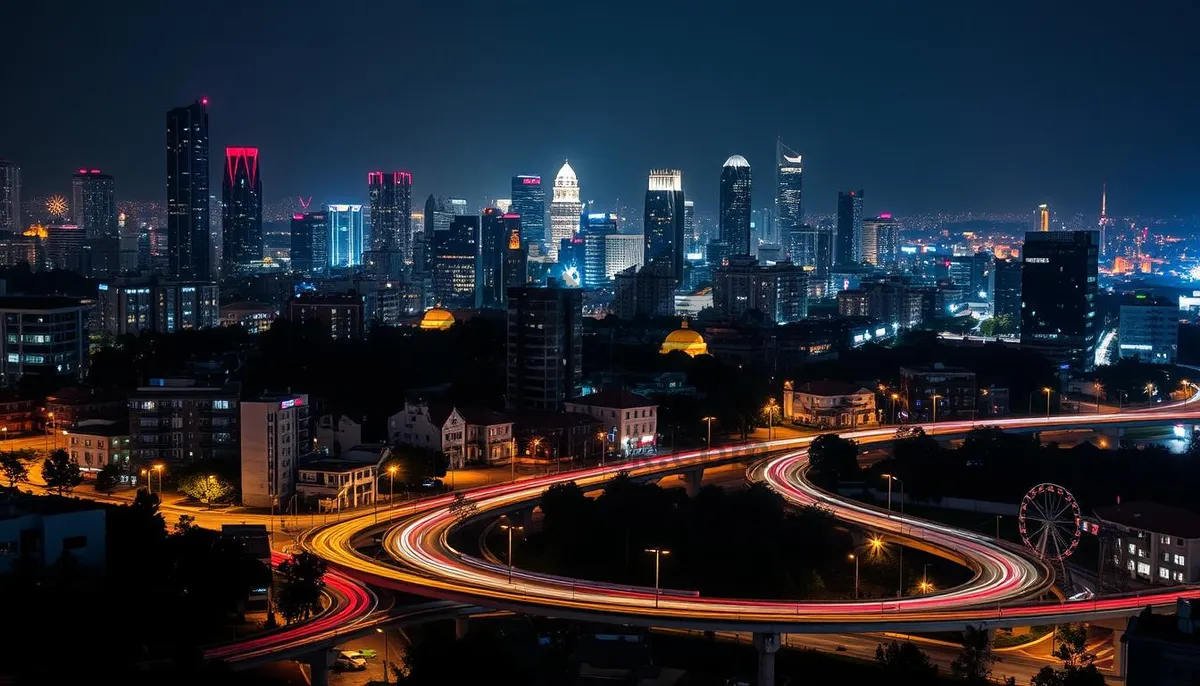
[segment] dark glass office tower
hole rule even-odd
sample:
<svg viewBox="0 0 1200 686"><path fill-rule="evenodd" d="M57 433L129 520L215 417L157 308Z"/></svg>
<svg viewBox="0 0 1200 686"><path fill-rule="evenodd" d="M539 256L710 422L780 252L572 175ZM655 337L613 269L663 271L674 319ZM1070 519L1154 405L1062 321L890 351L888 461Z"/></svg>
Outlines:
<svg viewBox="0 0 1200 686"><path fill-rule="evenodd" d="M521 216L522 234L527 241L545 242L548 237L546 231L546 200L541 175L516 175L512 179L510 212Z"/></svg>
<svg viewBox="0 0 1200 686"><path fill-rule="evenodd" d="M21 179L20 168L16 163L0 159L0 231L19 233L24 231L21 219Z"/></svg>
<svg viewBox="0 0 1200 686"><path fill-rule="evenodd" d="M728 244L732 255L749 255L751 246L751 169L747 160L739 154L728 157L723 166L720 182L719 213L719 230L720 240Z"/></svg>
<svg viewBox="0 0 1200 686"><path fill-rule="evenodd" d="M1096 311L1099 236L1097 231L1038 231L1027 233L1023 249L1021 271L1021 344L1043 345L1059 350L1061 360L1069 363L1075 370L1087 370L1093 367L1098 325Z"/></svg>
<svg viewBox="0 0 1200 686"><path fill-rule="evenodd" d="M412 260L411 214L412 174L404 171L387 172L377 171L368 173L368 188L371 217L371 242L372 262L376 264L378 270L392 277L399 276L405 264L410 264Z"/></svg>
<svg viewBox="0 0 1200 686"><path fill-rule="evenodd" d="M291 268L294 273L306 276L320 276L326 273L329 265L328 245L329 235L328 214L322 211L293 214L291 222L291 245L290 252Z"/></svg>
<svg viewBox="0 0 1200 686"><path fill-rule="evenodd" d="M223 245L222 274L227 277L249 271L253 263L262 259L264 242L262 224L262 189L257 148L241 147L228 147L226 151L224 171L222 179L223 218L222 225Z"/></svg>
<svg viewBox="0 0 1200 686"><path fill-rule="evenodd" d="M113 178L97 169L80 169L72 178L72 209L74 221L89 239L118 237L117 226L117 214L114 196L114 182Z"/></svg>
<svg viewBox="0 0 1200 686"><path fill-rule="evenodd" d="M607 236L618 234L618 215L608 213L589 213L584 216L581 234L584 242L584 258L582 268L582 285L589 289L602 288L609 283L606 273Z"/></svg>
<svg viewBox="0 0 1200 686"><path fill-rule="evenodd" d="M837 226L834 241L834 264L838 266L857 265L861 260L860 249L861 243L863 215L863 190L839 191L837 211Z"/></svg>
<svg viewBox="0 0 1200 686"><path fill-rule="evenodd" d="M167 172L167 234L170 275L183 280L211 281L213 277L212 261L213 257L209 218L209 123L206 98L188 106L170 110L167 114L166 168Z"/></svg>
<svg viewBox="0 0 1200 686"><path fill-rule="evenodd" d="M779 241L789 241L788 237L803 225L802 188L803 173L802 164L802 156L777 140L776 195L776 219L778 226Z"/></svg>
<svg viewBox="0 0 1200 686"><path fill-rule="evenodd" d="M503 280L506 287L523 286L528 282L527 249L523 238L522 219L520 215L515 213L507 213L502 216L507 237L504 262L504 276ZM507 290L504 295L507 304Z"/></svg>
<svg viewBox="0 0 1200 686"><path fill-rule="evenodd" d="M989 289L992 296L993 308L993 317L1007 317L1012 326L1017 330L1012 333L1018 333L1021 322L1022 268L1021 260L1015 259L1005 259L995 258L991 275L991 283Z"/></svg>
<svg viewBox="0 0 1200 686"><path fill-rule="evenodd" d="M510 235L503 214L497 207L484 208L481 218L481 231L479 272L477 278L479 295L478 302L480 307L489 308L503 307L505 303L507 285L505 277L505 266Z"/></svg>
<svg viewBox="0 0 1200 686"><path fill-rule="evenodd" d="M684 193L682 189L682 172L676 169L658 169L650 172L644 210L644 242L643 263L646 267L654 263L662 264L678 285L683 279L685 212Z"/></svg>
<svg viewBox="0 0 1200 686"><path fill-rule="evenodd" d="M447 308L476 308L476 272L479 248L480 217L473 215L455 216L445 231L434 231L433 243L433 285L435 298L440 305Z"/></svg>

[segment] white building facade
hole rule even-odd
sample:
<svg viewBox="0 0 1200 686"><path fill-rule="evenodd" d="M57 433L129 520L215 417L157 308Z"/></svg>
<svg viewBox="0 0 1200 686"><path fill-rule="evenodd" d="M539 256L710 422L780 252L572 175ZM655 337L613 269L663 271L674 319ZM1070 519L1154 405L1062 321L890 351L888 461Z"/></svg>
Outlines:
<svg viewBox="0 0 1200 686"><path fill-rule="evenodd" d="M402 410L388 419L388 440L395 445L405 445L445 453L451 469L463 468L468 464L493 463L509 459L515 450L513 442L513 421L504 415L487 410L417 402L406 404Z"/></svg>
<svg viewBox="0 0 1200 686"><path fill-rule="evenodd" d="M557 261L561 240L573 237L579 230L583 205L580 199L580 186L576 175L569 163L565 162L556 176L550 208L550 244L547 252L552 259Z"/></svg>
<svg viewBox="0 0 1200 686"><path fill-rule="evenodd" d="M242 501L245 506L286 510L295 492L298 458L311 452L308 396L303 393L264 397L257 401L241 402L240 415Z"/></svg>
<svg viewBox="0 0 1200 686"><path fill-rule="evenodd" d="M796 384L787 380L784 386L783 419L799 424L819 428L851 428L878 425L878 418L874 392L858 385L832 381L819 381Z"/></svg>
<svg viewBox="0 0 1200 686"><path fill-rule="evenodd" d="M657 403L643 396L622 389L603 391L570 399L564 403L564 411L587 414L601 421L606 431L606 452L625 456L655 451L658 443L657 418Z"/></svg>

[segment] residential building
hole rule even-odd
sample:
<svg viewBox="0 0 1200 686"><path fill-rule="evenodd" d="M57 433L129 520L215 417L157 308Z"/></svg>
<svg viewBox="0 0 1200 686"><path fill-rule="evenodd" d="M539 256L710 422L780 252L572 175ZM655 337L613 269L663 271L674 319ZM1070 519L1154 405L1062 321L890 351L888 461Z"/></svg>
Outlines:
<svg viewBox="0 0 1200 686"><path fill-rule="evenodd" d="M611 308L612 314L620 319L630 320L642 316L651 317L670 316L674 314L674 295L676 288L676 281L671 274L669 265L661 261L641 268L632 267L615 275L614 282L614 295Z"/></svg>
<svg viewBox="0 0 1200 686"><path fill-rule="evenodd" d="M220 307L220 322L222 326L240 326L249 334L256 335L268 331L278 314L274 306L265 304L246 301L238 301Z"/></svg>
<svg viewBox="0 0 1200 686"><path fill-rule="evenodd" d="M288 501L295 495L296 474L300 458L312 452L310 429L308 396L304 394L283 394L266 396L253 401L243 401L240 405L240 453L242 502L245 506L288 510Z"/></svg>
<svg viewBox="0 0 1200 686"><path fill-rule="evenodd" d="M719 232L720 240L729 245L732 255L751 255L751 203L752 183L751 168L747 160L741 155L732 155L724 163L720 180L719 209ZM689 233L687 240L692 240Z"/></svg>
<svg viewBox="0 0 1200 686"><path fill-rule="evenodd" d="M258 148L230 147L226 149L225 167L222 181L222 232L223 240L222 263L222 275L227 277L251 271L255 263L260 263L264 254L264 240L262 222L262 182L259 167Z"/></svg>
<svg viewBox="0 0 1200 686"><path fill-rule="evenodd" d="M677 169L656 169L650 171L644 210L644 247L643 264L648 265L657 262L663 263L676 284L682 283L685 242L685 198L682 186L682 171Z"/></svg>
<svg viewBox="0 0 1200 686"><path fill-rule="evenodd" d="M43 414L48 417L53 416L57 425L69 427L90 420L126 420L128 416L127 398L122 392L100 391L94 388L73 385L64 387L48 395L43 405Z"/></svg>
<svg viewBox="0 0 1200 686"><path fill-rule="evenodd" d="M339 512L343 509L374 504L377 499L377 487L379 479L379 465L383 462L369 463L342 457L318 457L300 463L297 469L297 479L295 485L297 496L304 502L317 505L321 512Z"/></svg>
<svg viewBox="0 0 1200 686"><path fill-rule="evenodd" d="M451 469L460 469L469 464L490 464L507 460L512 457L515 449L513 441L513 419L503 414L482 408L475 408L419 401L406 403L402 410L388 419L389 440L394 444L407 445L444 453Z"/></svg>
<svg viewBox="0 0 1200 686"><path fill-rule="evenodd" d="M1119 355L1121 359L1137 358L1151 364L1175 364L1177 359L1180 310L1177 303L1165 298L1156 298L1146 293L1138 293L1129 298L1120 306L1118 340Z"/></svg>
<svg viewBox="0 0 1200 686"><path fill-rule="evenodd" d="M508 289L507 336L507 385L506 408L517 409L559 410L563 401L580 394L582 381L582 292L578 289L564 288L558 280L550 280L545 287L530 286L516 287Z"/></svg>
<svg viewBox="0 0 1200 686"><path fill-rule="evenodd" d="M836 381L822 380L797 384L791 381L784 381L783 406L783 418L794 423L822 429L853 429L877 425L879 421L876 405L876 396L874 391L855 384Z"/></svg>
<svg viewBox="0 0 1200 686"><path fill-rule="evenodd" d="M209 216L210 211L209 174L209 119L207 109L207 99L202 99L189 106L172 109L167 114L166 168L167 172L167 237L170 276L183 280L210 281L213 277L213 245Z"/></svg>
<svg viewBox="0 0 1200 686"><path fill-rule="evenodd" d="M87 319L90 307L79 300L52 296L1 296L0 301L0 352L0 384L13 385L24 375L34 375L45 379L58 378L64 385L80 380L86 375L88 359Z"/></svg>
<svg viewBox="0 0 1200 686"><path fill-rule="evenodd" d="M726 321L736 321L749 311L757 311L771 321L781 324L799 321L807 316L808 296L808 275L803 268L786 261L771 265L760 265L758 261L748 256L730 256L725 265L715 269L713 281L713 306L718 316Z"/></svg>
<svg viewBox="0 0 1200 686"><path fill-rule="evenodd" d="M837 224L833 247L833 261L836 266L859 264L861 260L860 250L862 242L863 218L863 190L838 191Z"/></svg>
<svg viewBox="0 0 1200 686"><path fill-rule="evenodd" d="M936 363L929 367L900 367L901 387L900 391L902 407L909 423L968 419L973 418L977 411L977 399L976 378L974 372L962 368L948 367L941 363Z"/></svg>
<svg viewBox="0 0 1200 686"><path fill-rule="evenodd" d="M170 333L181 331L215 327L220 324L219 287L213 282L184 282L163 280L156 276L137 276L133 277L118 277L100 283L98 287L97 312L102 334L110 339L129 334L137 335L143 332Z"/></svg>
<svg viewBox="0 0 1200 686"><path fill-rule="evenodd" d="M1133 579L1144 583L1173 586L1200 583L1200 514L1180 508L1146 501L1134 501L1096 507L1095 512L1102 532L1115 538L1114 562Z"/></svg>
<svg viewBox="0 0 1200 686"><path fill-rule="evenodd" d="M80 468L85 477L93 477L106 466L115 464L127 482L132 479L131 442L129 427L126 421L94 419L83 421L73 425L66 432L66 449L71 458Z"/></svg>
<svg viewBox="0 0 1200 686"><path fill-rule="evenodd" d="M1022 296L1021 343L1056 349L1059 357L1076 370L1087 370L1094 366L1094 353L1097 342L1099 323L1096 318L1096 307L1098 267L1098 231L1038 231L1027 233L1022 251Z"/></svg>
<svg viewBox="0 0 1200 686"><path fill-rule="evenodd" d="M365 334L364 321L364 313L365 301L364 296L355 292L343 293L321 293L310 292L299 295L288 303L288 319L295 323L316 322L323 328L328 331L333 339L361 340Z"/></svg>
<svg viewBox="0 0 1200 686"><path fill-rule="evenodd" d="M336 416L327 414L318 418L314 427L314 434L315 444L318 449L337 456L342 452L362 443L362 423L344 415Z"/></svg>
<svg viewBox="0 0 1200 686"><path fill-rule="evenodd" d="M129 396L129 422L131 438L131 460L136 468L158 463L185 463L204 459L235 460L239 457L240 428L239 390L236 385L222 387L202 386L192 379L151 379L148 386L140 387Z"/></svg>
<svg viewBox="0 0 1200 686"><path fill-rule="evenodd" d="M0 574L11 574L20 566L45 569L53 566L68 554L74 567L94 572L104 568L106 551L106 510L104 506L93 501L53 496L15 496L0 511Z"/></svg>
<svg viewBox="0 0 1200 686"><path fill-rule="evenodd" d="M614 453L625 456L655 451L658 444L657 417L658 404L647 397L635 394L623 389L611 389L573 398L564 403L564 410L569 413L589 414L603 425L607 443L606 454Z"/></svg>
<svg viewBox="0 0 1200 686"><path fill-rule="evenodd" d="M553 462L572 460L585 460L600 455L605 448L613 449L614 445L608 442L606 433L608 426L589 414L574 412L531 410L522 410L514 413L514 431L518 454L528 459Z"/></svg>

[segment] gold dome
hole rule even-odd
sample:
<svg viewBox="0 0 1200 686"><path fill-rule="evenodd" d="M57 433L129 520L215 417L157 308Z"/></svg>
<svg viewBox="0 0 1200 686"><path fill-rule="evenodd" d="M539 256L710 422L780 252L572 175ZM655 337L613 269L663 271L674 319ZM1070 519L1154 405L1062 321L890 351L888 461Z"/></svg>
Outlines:
<svg viewBox="0 0 1200 686"><path fill-rule="evenodd" d="M687 320L682 321L681 328L674 331L665 338L660 348L660 354L667 354L674 351L680 351L692 357L708 353L707 345L701 334L689 328Z"/></svg>
<svg viewBox="0 0 1200 686"><path fill-rule="evenodd" d="M454 325L455 319L452 313L445 309L439 307L435 307L427 311L420 322L420 328L426 330L445 330Z"/></svg>

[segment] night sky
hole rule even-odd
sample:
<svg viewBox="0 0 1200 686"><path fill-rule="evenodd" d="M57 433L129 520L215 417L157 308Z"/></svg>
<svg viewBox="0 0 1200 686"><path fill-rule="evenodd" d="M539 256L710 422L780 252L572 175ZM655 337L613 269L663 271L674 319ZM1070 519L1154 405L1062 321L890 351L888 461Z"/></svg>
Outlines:
<svg viewBox="0 0 1200 686"><path fill-rule="evenodd" d="M733 152L747 156L756 176L755 208L770 202L776 135L805 155L805 203L808 213L832 212L838 188L865 188L868 212L1025 211L1046 200L1062 211L1097 212L1102 178L1108 180L1111 213L1195 214L1200 182L1200 42L1193 33L1200 11L1196 2L926 1L811 2L591 0L458 2L168 1L16 0L23 7L6 9L0 116L0 156L22 164L26 196L68 191L73 169L96 166L116 176L118 199L161 200L164 196L164 112L209 96L215 181L226 145L259 146L266 199L302 194L324 202L365 200L366 173L375 168L412 170L418 202L431 192L482 202L485 196L506 197L514 173L553 175L565 157L578 172L585 198L608 210L616 200L640 209L647 170L660 166L682 167L686 192L702 211L714 209L721 163Z"/></svg>

